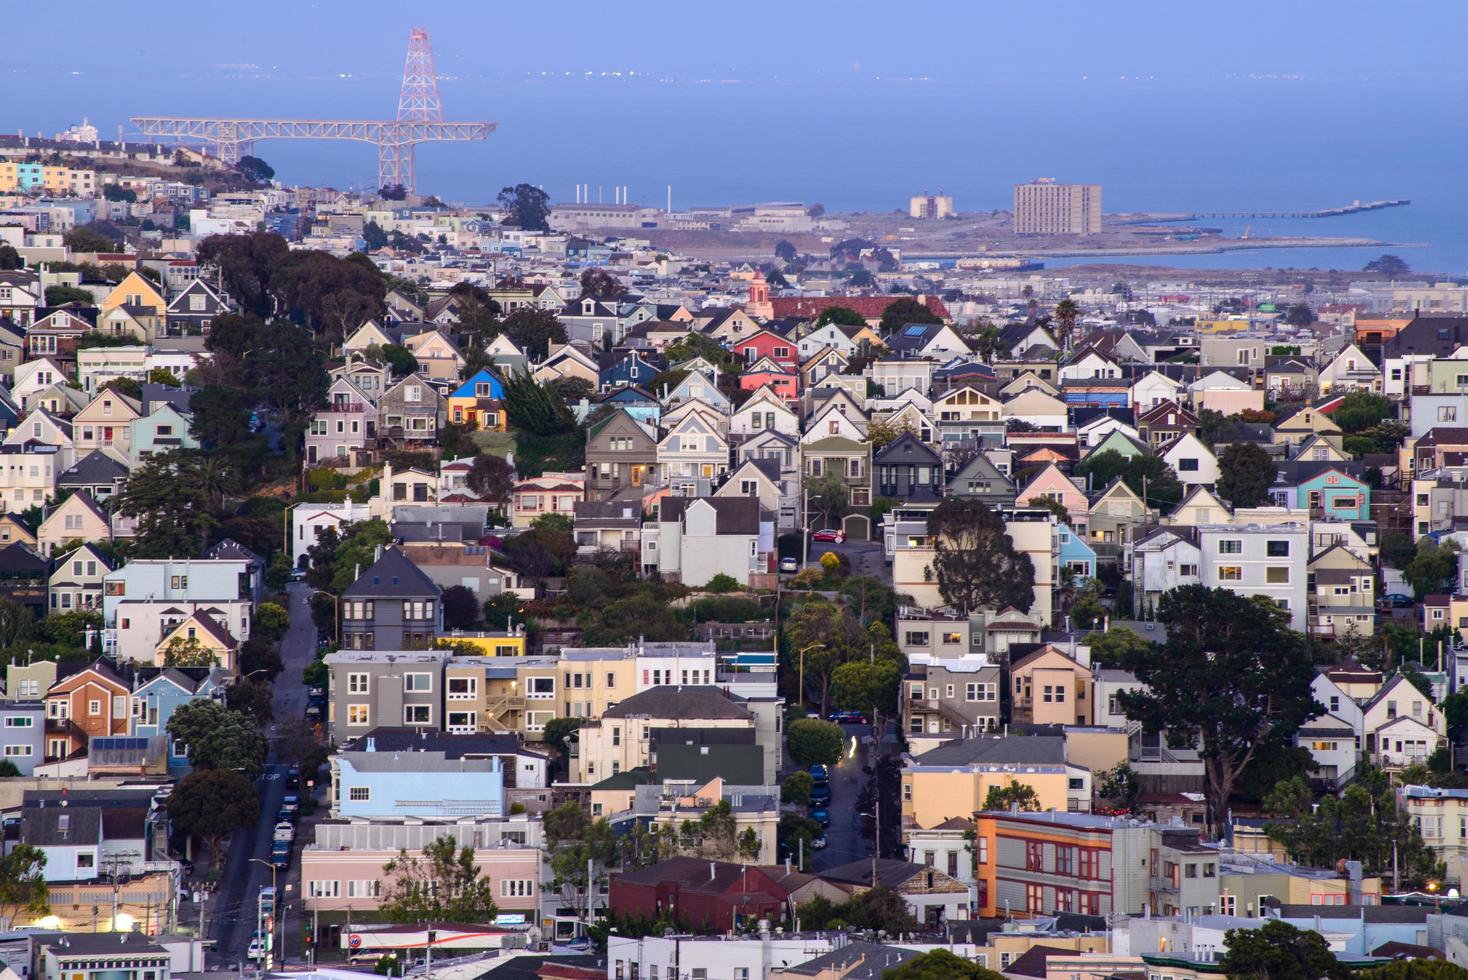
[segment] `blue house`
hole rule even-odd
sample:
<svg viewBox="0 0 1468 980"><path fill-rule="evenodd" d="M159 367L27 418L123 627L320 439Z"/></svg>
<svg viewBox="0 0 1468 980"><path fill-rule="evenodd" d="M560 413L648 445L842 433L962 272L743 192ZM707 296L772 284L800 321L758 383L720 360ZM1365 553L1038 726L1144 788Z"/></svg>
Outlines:
<svg viewBox="0 0 1468 980"><path fill-rule="evenodd" d="M1063 523L1058 525L1057 531L1059 544L1058 551L1059 567L1063 570L1070 570L1077 585L1093 577L1096 572L1096 553L1082 537L1073 532L1069 526Z"/></svg>
<svg viewBox="0 0 1468 980"><path fill-rule="evenodd" d="M659 372L659 368L641 354L633 352L619 359L612 364L600 370L598 380L598 389L604 391L624 385L634 385L645 384Z"/></svg>
<svg viewBox="0 0 1468 980"><path fill-rule="evenodd" d="M128 735L137 737L166 736L168 723L174 711L183 705L202 698L222 698L230 679L229 671L218 667L139 668L132 695L133 707ZM169 772L180 776L190 770L186 745L169 740L168 762Z"/></svg>
<svg viewBox="0 0 1468 980"><path fill-rule="evenodd" d="M368 735L357 743L361 748L339 752L331 758L334 814L341 818L416 818L501 817L506 813L504 775L499 757L470 757L441 749L377 751L375 736Z"/></svg>
<svg viewBox="0 0 1468 980"><path fill-rule="evenodd" d="M1280 480L1271 492L1276 501L1297 508L1309 508L1312 518L1345 521L1365 521L1371 519L1371 488L1365 480L1348 472L1348 466L1337 463L1296 463L1283 465Z"/></svg>
<svg viewBox="0 0 1468 980"><path fill-rule="evenodd" d="M647 390L637 386L630 385L613 389L594 401L585 403L588 413L595 408L605 405L623 409L636 420L655 426L659 423L662 409L661 403Z"/></svg>
<svg viewBox="0 0 1468 980"><path fill-rule="evenodd" d="M451 393L450 397L467 399L486 398L502 400L504 396L502 380L494 373L488 369L481 369L468 379L457 389Z"/></svg>

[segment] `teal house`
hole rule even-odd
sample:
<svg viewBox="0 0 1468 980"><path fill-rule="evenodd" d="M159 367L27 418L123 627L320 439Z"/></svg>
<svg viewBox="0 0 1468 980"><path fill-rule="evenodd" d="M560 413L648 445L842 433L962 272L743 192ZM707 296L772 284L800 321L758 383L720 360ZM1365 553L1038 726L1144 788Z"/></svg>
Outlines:
<svg viewBox="0 0 1468 980"><path fill-rule="evenodd" d="M149 455L180 449L198 449L200 444L190 431L190 417L182 413L171 404L164 402L155 403L151 412L130 422L131 431L130 462L134 469Z"/></svg>
<svg viewBox="0 0 1468 980"><path fill-rule="evenodd" d="M1371 488L1363 479L1353 476L1338 464L1327 464L1308 471L1299 471L1293 481L1285 479L1286 484L1293 482L1293 486L1276 487L1271 495L1279 502L1295 508L1308 508L1313 519L1352 521L1370 521L1371 509Z"/></svg>
<svg viewBox="0 0 1468 980"><path fill-rule="evenodd" d="M1077 585L1095 576L1096 572L1096 554L1093 548L1067 525L1063 523L1057 526L1058 542L1058 559L1060 568L1071 572Z"/></svg>

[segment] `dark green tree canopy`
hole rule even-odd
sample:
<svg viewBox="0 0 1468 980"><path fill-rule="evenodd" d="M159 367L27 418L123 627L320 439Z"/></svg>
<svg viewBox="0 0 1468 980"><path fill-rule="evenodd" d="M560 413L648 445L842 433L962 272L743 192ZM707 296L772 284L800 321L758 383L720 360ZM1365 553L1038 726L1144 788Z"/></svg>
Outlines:
<svg viewBox="0 0 1468 980"><path fill-rule="evenodd" d="M1170 513L1182 499L1183 488L1172 468L1160 457L1147 453L1125 456L1113 449L1088 456L1075 467L1075 475L1082 479L1090 477L1092 494L1104 489L1118 476L1149 507L1156 508L1164 514Z"/></svg>
<svg viewBox="0 0 1468 980"><path fill-rule="evenodd" d="M1254 443L1238 442L1228 445L1218 456L1220 474L1216 486L1219 495L1235 507L1256 507L1268 501L1268 489L1274 482L1277 472L1274 461L1264 449Z"/></svg>
<svg viewBox="0 0 1468 980"><path fill-rule="evenodd" d="M497 205L505 212L502 224L518 227L526 231L549 231L548 219L550 212L549 200L545 191L538 187L527 183L504 187L498 195Z"/></svg>
<svg viewBox="0 0 1468 980"><path fill-rule="evenodd" d="M998 611L1011 606L1024 613L1032 607L1035 576L1032 560L1015 549L1001 517L978 500L950 497L944 498L928 517L928 532L934 547L933 570L943 601L966 613L986 608Z"/></svg>
<svg viewBox="0 0 1468 980"><path fill-rule="evenodd" d="M1229 980L1347 980L1351 972L1337 960L1321 934L1315 931L1301 930L1283 921L1274 920L1266 923L1259 929L1231 929L1224 935L1228 950L1221 961Z"/></svg>
<svg viewBox="0 0 1468 980"><path fill-rule="evenodd" d="M925 303L915 298L905 297L893 301L884 309L880 323L880 330L884 337L908 323L923 324L939 324L943 320L931 311Z"/></svg>
<svg viewBox="0 0 1468 980"><path fill-rule="evenodd" d="M1165 732L1176 745L1202 743L1211 832L1218 832L1232 791L1256 753L1281 749L1303 722L1324 710L1313 699L1311 686L1315 673L1301 637L1285 628L1283 613L1266 599L1245 597L1225 589L1185 586L1163 594L1157 618L1167 626L1166 644L1133 646L1125 652L1123 666L1134 673L1145 688L1118 695L1128 717L1142 723L1147 732Z"/></svg>

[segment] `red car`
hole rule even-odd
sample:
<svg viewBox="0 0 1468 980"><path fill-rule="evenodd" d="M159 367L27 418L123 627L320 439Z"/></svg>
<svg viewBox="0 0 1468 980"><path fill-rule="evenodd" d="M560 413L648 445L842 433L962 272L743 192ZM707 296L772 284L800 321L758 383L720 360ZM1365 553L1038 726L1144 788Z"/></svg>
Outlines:
<svg viewBox="0 0 1468 980"><path fill-rule="evenodd" d="M832 529L822 529L812 533L812 540L819 542L843 543L846 537L843 531Z"/></svg>

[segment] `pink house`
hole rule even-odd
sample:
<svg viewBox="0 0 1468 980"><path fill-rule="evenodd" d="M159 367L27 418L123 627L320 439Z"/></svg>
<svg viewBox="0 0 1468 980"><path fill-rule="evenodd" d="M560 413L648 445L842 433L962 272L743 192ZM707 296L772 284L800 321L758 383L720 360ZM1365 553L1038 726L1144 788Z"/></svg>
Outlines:
<svg viewBox="0 0 1468 980"><path fill-rule="evenodd" d="M767 384L775 395L788 402L795 402L798 398L798 374L775 365L767 358L752 367L740 376L739 383L741 389L747 391L756 391Z"/></svg>
<svg viewBox="0 0 1468 980"><path fill-rule="evenodd" d="M389 849L361 849L343 850L312 844L302 848L301 878L306 910L323 912L349 910L355 913L371 913L378 908L378 896L387 883L383 871L383 866L398 856L398 851ZM481 875L491 881L495 903L502 911L527 913L532 922L538 909L541 877L541 852L537 847L521 846L476 848L473 854Z"/></svg>
<svg viewBox="0 0 1468 980"><path fill-rule="evenodd" d="M1085 493L1053 463L1049 463L1016 495L1016 502L1021 506L1032 505L1042 500L1054 501L1064 507L1069 516L1068 524L1078 533L1084 535L1088 523L1089 501Z"/></svg>

